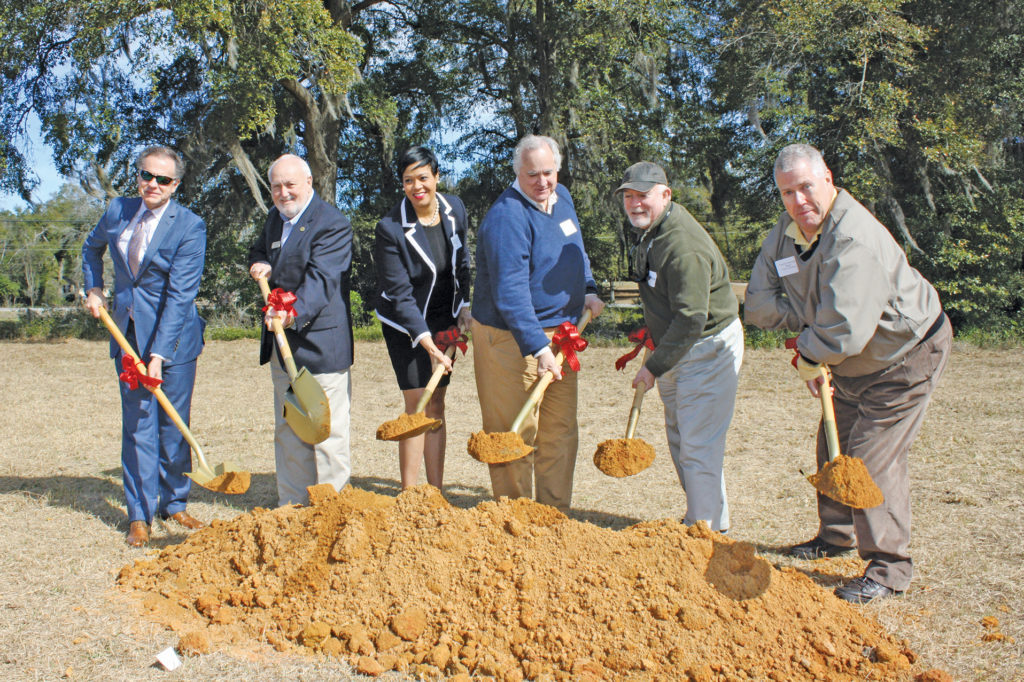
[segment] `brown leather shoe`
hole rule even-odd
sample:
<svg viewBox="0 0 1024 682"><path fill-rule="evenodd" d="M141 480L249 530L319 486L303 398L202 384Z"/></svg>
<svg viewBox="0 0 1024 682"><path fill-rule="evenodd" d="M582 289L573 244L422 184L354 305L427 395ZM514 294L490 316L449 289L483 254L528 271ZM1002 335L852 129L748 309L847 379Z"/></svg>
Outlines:
<svg viewBox="0 0 1024 682"><path fill-rule="evenodd" d="M149 533L150 529L148 524L143 521L132 521L129 525L129 530L126 537L126 543L132 547L141 547L146 545L149 540Z"/></svg>
<svg viewBox="0 0 1024 682"><path fill-rule="evenodd" d="M181 511L164 518L171 520L188 529L193 530L203 528L205 524L192 516L185 511Z"/></svg>

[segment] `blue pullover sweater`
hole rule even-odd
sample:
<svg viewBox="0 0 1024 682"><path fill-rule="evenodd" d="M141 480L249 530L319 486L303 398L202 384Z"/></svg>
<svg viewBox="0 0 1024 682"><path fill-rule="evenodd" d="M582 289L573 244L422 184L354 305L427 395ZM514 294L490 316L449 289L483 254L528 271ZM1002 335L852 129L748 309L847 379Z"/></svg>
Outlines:
<svg viewBox="0 0 1024 682"><path fill-rule="evenodd" d="M506 189L490 208L479 228L476 255L476 275L472 307L473 317L483 324L511 331L523 355L533 355L549 343L543 328L556 326L565 321L576 323L582 311L585 295L597 291L583 243L579 223L569 191L559 184L556 188L557 199L550 216L535 207L513 187Z"/></svg>

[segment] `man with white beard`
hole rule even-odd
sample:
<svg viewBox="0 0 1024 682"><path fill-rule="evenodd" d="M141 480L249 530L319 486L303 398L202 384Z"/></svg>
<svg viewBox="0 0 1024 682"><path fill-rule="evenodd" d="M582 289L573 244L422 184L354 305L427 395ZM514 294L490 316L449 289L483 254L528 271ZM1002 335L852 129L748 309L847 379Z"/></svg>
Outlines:
<svg viewBox="0 0 1024 682"><path fill-rule="evenodd" d="M665 410L667 439L680 482L686 494L687 510L683 522L689 525L704 519L713 530L724 532L730 525L723 469L726 435L733 414L744 345L743 330L725 259L710 236L684 207L674 202L664 170L652 162L639 162L629 168L615 194L620 194L627 217L640 237L630 265L639 288L645 320L656 348L633 379L634 388L642 383L650 390L656 381Z"/></svg>

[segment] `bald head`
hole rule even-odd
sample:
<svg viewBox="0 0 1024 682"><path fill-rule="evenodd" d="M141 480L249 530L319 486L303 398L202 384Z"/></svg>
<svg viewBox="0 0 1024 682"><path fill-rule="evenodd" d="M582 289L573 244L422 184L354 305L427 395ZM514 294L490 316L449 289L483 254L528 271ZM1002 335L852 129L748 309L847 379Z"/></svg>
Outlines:
<svg viewBox="0 0 1024 682"><path fill-rule="evenodd" d="M313 192L311 171L307 163L297 155L287 154L280 157L269 167L268 174L274 204L286 221L294 218L306 205Z"/></svg>

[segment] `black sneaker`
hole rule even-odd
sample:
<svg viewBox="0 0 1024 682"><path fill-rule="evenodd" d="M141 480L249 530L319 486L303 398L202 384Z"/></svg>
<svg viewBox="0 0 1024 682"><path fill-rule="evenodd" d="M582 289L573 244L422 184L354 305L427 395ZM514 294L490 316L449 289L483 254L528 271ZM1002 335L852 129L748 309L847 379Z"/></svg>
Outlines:
<svg viewBox="0 0 1024 682"><path fill-rule="evenodd" d="M838 597L854 604L863 604L876 599L886 598L900 593L867 577L863 576L854 579L834 590L834 594Z"/></svg>
<svg viewBox="0 0 1024 682"><path fill-rule="evenodd" d="M823 540L818 537L816 537L811 540L794 546L790 548L788 553L792 556L801 559L813 559L838 556L851 552L853 548L834 545Z"/></svg>

